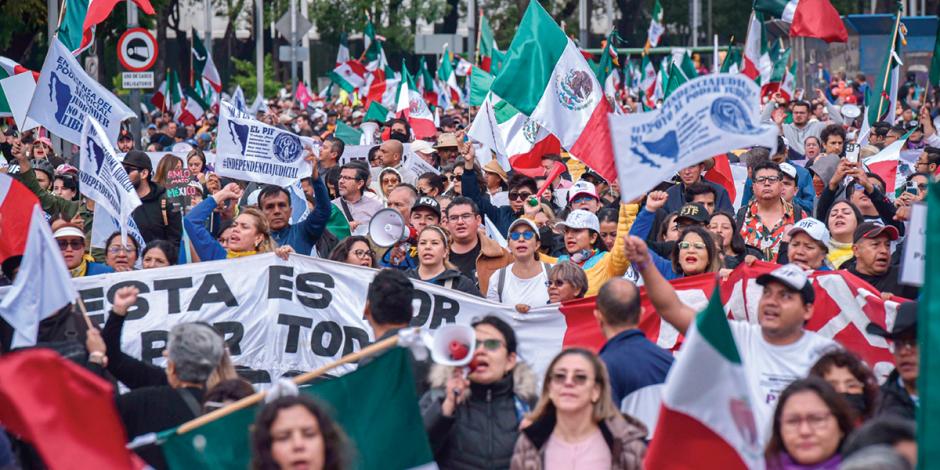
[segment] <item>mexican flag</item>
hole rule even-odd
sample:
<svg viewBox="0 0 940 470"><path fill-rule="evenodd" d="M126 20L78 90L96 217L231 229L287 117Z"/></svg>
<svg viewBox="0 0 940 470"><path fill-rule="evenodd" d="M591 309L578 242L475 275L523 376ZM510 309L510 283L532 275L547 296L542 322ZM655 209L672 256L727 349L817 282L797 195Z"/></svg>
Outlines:
<svg viewBox="0 0 940 470"><path fill-rule="evenodd" d="M369 21L366 26L363 33L364 50L363 55L367 70L372 71L378 70L387 66L387 60L379 38L376 34L375 27L373 23Z"/></svg>
<svg viewBox="0 0 940 470"><path fill-rule="evenodd" d="M940 87L940 34L938 34L935 44L929 71L929 85L935 87Z"/></svg>
<svg viewBox="0 0 940 470"><path fill-rule="evenodd" d="M212 89L217 93L221 93L222 89L222 85L220 75L215 65L210 52L206 50L205 45L194 29L193 34L193 45L192 49L193 59L193 65L195 69L195 75L196 79L203 78L210 83Z"/></svg>
<svg viewBox="0 0 940 470"><path fill-rule="evenodd" d="M613 45L614 34L612 32L605 41L599 62L595 68L595 73L599 83L603 84L605 95L613 97L615 96L620 85L619 64L617 53Z"/></svg>
<svg viewBox="0 0 940 470"><path fill-rule="evenodd" d="M26 72L30 72L33 74L34 80L38 80L38 72L34 72L24 67L18 63L6 57L0 56L0 80ZM13 116L12 110L2 88L0 88L0 117L9 117Z"/></svg>
<svg viewBox="0 0 940 470"><path fill-rule="evenodd" d="M475 117L467 136L492 150L511 167L519 172L533 177L544 176L544 170L541 164L541 157L545 154L560 154L560 142L554 135L515 108L509 103L489 92Z"/></svg>
<svg viewBox="0 0 940 470"><path fill-rule="evenodd" d="M154 106L162 111L171 111L176 112L183 94L179 82L178 76L175 70L168 70L166 77L151 99L151 102Z"/></svg>
<svg viewBox="0 0 940 470"><path fill-rule="evenodd" d="M368 103L375 101L380 103L387 108L394 108L396 105L398 87L400 80L392 68L386 64L383 68L370 72L366 79L366 83L364 87L360 89L361 94L365 94L365 102Z"/></svg>
<svg viewBox="0 0 940 470"><path fill-rule="evenodd" d="M604 99L602 87L576 45L564 32L539 2L530 2L510 47L509 58L492 85L492 92L556 136L571 155L585 163L608 181L612 181L616 176L607 115L611 110L608 101Z"/></svg>
<svg viewBox="0 0 940 470"><path fill-rule="evenodd" d="M363 134L361 130L352 127L340 120L336 120L336 127L334 131L334 136L342 141L347 145L360 145Z"/></svg>
<svg viewBox="0 0 940 470"><path fill-rule="evenodd" d="M65 11L58 29L58 37L69 50L76 56L89 47L94 39L95 26L107 19L120 0L71 0L64 4ZM152 6L150 0L132 0L142 12L148 15L154 15L155 11Z"/></svg>
<svg viewBox="0 0 940 470"><path fill-rule="evenodd" d="M763 97L769 96L781 88L781 85L784 81L788 72L788 64L791 54L791 50L787 49L784 53L780 55L774 63L767 80L763 81L762 80L761 95Z"/></svg>
<svg viewBox="0 0 940 470"><path fill-rule="evenodd" d="M742 60L743 60L741 48L734 46L730 46L720 67L719 73L738 73L742 71Z"/></svg>
<svg viewBox="0 0 940 470"><path fill-rule="evenodd" d="M480 12L480 26L478 51L479 57L479 64L480 68L489 73L494 74L498 71L500 55L493 31L490 26L487 18L483 14L481 8Z"/></svg>
<svg viewBox="0 0 940 470"><path fill-rule="evenodd" d="M847 31L839 13L832 5L829 0L755 0L754 9L781 19L785 22L790 23L789 33L790 37L813 37L829 42L846 42L848 38Z"/></svg>
<svg viewBox="0 0 940 470"><path fill-rule="evenodd" d="M743 55L743 61L741 71L742 73L752 79L757 80L760 75L759 69L762 52L762 25L755 12L751 12Z"/></svg>
<svg viewBox="0 0 940 470"><path fill-rule="evenodd" d="M468 102L470 106L481 106L490 90L494 77L479 67L474 67L469 79L469 93Z"/></svg>
<svg viewBox="0 0 940 470"><path fill-rule="evenodd" d="M335 379L315 383L301 389L301 393L308 394L326 404L330 414L347 435L356 459L353 468L368 469L388 468L401 469L434 468L433 457L418 406L413 376L408 356L410 352L403 348L393 347L354 371ZM179 436L174 429L164 433L168 437L161 446L170 468L199 468L209 470L239 468L248 468L251 457L250 430L260 407L256 406L237 411Z"/></svg>
<svg viewBox="0 0 940 470"><path fill-rule="evenodd" d="M371 101L368 107L365 115L363 118L363 122L370 121L375 121L383 124L393 116L389 111L389 110L376 101Z"/></svg>
<svg viewBox="0 0 940 470"><path fill-rule="evenodd" d="M365 67L357 60L348 60L348 61L338 64L329 75L331 80L344 90L351 93L356 89L365 85L365 78L367 71Z"/></svg>
<svg viewBox="0 0 940 470"><path fill-rule="evenodd" d="M655 107L655 102L656 98L655 94L658 75L655 68L650 60L648 55L644 54L642 57L642 61L641 68L642 78L640 82L640 88L643 95L643 101L646 107L651 108Z"/></svg>
<svg viewBox="0 0 940 470"><path fill-rule="evenodd" d="M664 93L664 100L683 84L699 76L694 64L688 53L682 53L680 62L673 60L669 68L669 72L667 84Z"/></svg>
<svg viewBox="0 0 940 470"><path fill-rule="evenodd" d="M396 109L396 113L408 120L415 138L420 139L432 137L436 134L436 127L434 123L434 117L427 105L421 93L418 89L413 78L409 72L403 60L401 73L402 75L397 94Z"/></svg>
<svg viewBox="0 0 940 470"><path fill-rule="evenodd" d="M443 54L437 70L437 76L445 90L444 94L449 96L450 103L458 103L463 101L463 94L457 82L453 66L453 55L450 51L448 46L445 45Z"/></svg>
<svg viewBox="0 0 940 470"><path fill-rule="evenodd" d="M185 125L194 125L198 119L202 118L205 113L210 109L209 104L193 89L188 87L184 90L185 100L185 104L180 113L178 120Z"/></svg>
<svg viewBox="0 0 940 470"><path fill-rule="evenodd" d="M415 75L415 81L417 89L421 92L426 103L431 107L435 107L439 105L439 94L435 85L435 81L427 66L425 58L421 57L419 61L418 71Z"/></svg>
<svg viewBox="0 0 940 470"><path fill-rule="evenodd" d="M655 0L654 6L651 15L650 24L648 30L648 38L645 50L647 50L651 47L656 47L659 43L661 37L665 30L663 22L663 9L659 0Z"/></svg>
<svg viewBox="0 0 940 470"><path fill-rule="evenodd" d="M871 100L867 110L870 124L883 121L893 125L896 116L895 111L897 103L898 85L903 64L899 56L902 40L899 33L886 56L877 76L871 87L872 93ZM895 17L895 26L899 28L899 18ZM936 57L932 60L937 61Z"/></svg>
<svg viewBox="0 0 940 470"><path fill-rule="evenodd" d="M681 350L667 377L657 427L646 456L645 467L660 469L752 469L764 467L764 460L741 358L733 337L721 299L720 291L716 286L706 307L689 327Z"/></svg>
<svg viewBox="0 0 940 470"><path fill-rule="evenodd" d="M341 32L340 37L339 44L336 57L335 66L338 67L342 64L351 60L350 50L348 44L348 36L346 32Z"/></svg>
<svg viewBox="0 0 940 470"><path fill-rule="evenodd" d="M897 188L903 188L906 180L903 173L897 171L900 160L900 153L905 146L909 137L914 131L910 131L893 143L887 146L879 152L866 158L862 159L862 163L867 167L869 171L878 175L886 182L885 194L890 196L894 195Z"/></svg>
<svg viewBox="0 0 940 470"><path fill-rule="evenodd" d="M923 295L918 306L918 336L920 373L917 384L920 400L916 410L919 469L936 468L940 463L940 431L937 427L940 422L940 348L940 306L937 298L931 295ZM935 286L940 288L940 273L940 259L940 236L935 228L940 226L940 187L935 183L931 183L927 196L926 227L931 227L926 232L926 254L922 292L931 292Z"/></svg>

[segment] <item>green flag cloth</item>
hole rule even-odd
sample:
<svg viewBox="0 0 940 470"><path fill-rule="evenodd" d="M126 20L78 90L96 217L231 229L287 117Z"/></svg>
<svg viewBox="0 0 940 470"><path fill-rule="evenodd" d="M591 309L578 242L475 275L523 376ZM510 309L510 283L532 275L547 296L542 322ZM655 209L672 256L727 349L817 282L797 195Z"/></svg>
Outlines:
<svg viewBox="0 0 940 470"><path fill-rule="evenodd" d="M90 0L70 0L62 6L66 8L58 29L58 37L69 50L73 52L81 48L83 37L83 26L90 2Z"/></svg>
<svg viewBox="0 0 940 470"><path fill-rule="evenodd" d="M433 457L418 406L408 349L395 347L352 372L335 379L316 383L301 389L301 393L308 393L324 404L330 414L338 423L350 440L356 469L403 469L421 467L432 463ZM238 411L181 435L177 435L171 429L169 437L162 445L170 469L249 469L251 445L249 431L259 407L253 407Z"/></svg>
<svg viewBox="0 0 940 470"><path fill-rule="evenodd" d="M486 72L481 68L474 66L470 78L470 90L468 102L472 106L481 106L491 86L494 79L493 75Z"/></svg>
<svg viewBox="0 0 940 470"><path fill-rule="evenodd" d="M940 297L930 294L935 286L940 288L940 233L937 229L940 225L940 183L931 183L927 195L926 231L924 278L919 305L917 327L918 331L919 371L917 390L919 397L919 404L917 410L918 469L938 468L940 464L940 408Z"/></svg>
<svg viewBox="0 0 940 470"><path fill-rule="evenodd" d="M384 123L390 118L388 117L389 111L382 104L376 101L372 101L369 106L365 115L362 122L371 121L375 121L380 123Z"/></svg>
<svg viewBox="0 0 940 470"><path fill-rule="evenodd" d="M720 73L729 73L733 64L739 72L742 68L741 66L742 60L742 51L740 47L730 46L720 68Z"/></svg>
<svg viewBox="0 0 940 470"><path fill-rule="evenodd" d="M935 43L933 54L929 71L929 84L935 87L940 87L940 31L938 31L937 37Z"/></svg>
<svg viewBox="0 0 940 470"><path fill-rule="evenodd" d="M347 145L360 145L363 132L350 126L339 120L336 120L336 127L334 132L334 136L342 141Z"/></svg>

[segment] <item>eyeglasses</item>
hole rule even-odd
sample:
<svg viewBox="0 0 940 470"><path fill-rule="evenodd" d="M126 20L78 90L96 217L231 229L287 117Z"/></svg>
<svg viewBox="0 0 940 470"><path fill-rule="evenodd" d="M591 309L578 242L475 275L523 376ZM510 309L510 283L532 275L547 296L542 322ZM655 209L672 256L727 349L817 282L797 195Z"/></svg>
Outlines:
<svg viewBox="0 0 940 470"><path fill-rule="evenodd" d="M705 249L706 247L705 243L699 242L689 242L683 241L678 244L679 248L682 249L688 249L693 247L697 249Z"/></svg>
<svg viewBox="0 0 940 470"><path fill-rule="evenodd" d="M555 286L553 287L559 288L563 286L567 281L559 279L554 279L556 280L551 280L545 281L545 283L546 287L550 287Z"/></svg>
<svg viewBox="0 0 940 470"><path fill-rule="evenodd" d="M902 351L906 349L917 350L917 340L914 338L908 338L904 339L896 339L888 343L890 352L895 353Z"/></svg>
<svg viewBox="0 0 940 470"><path fill-rule="evenodd" d="M805 422L814 430L823 430L828 421L832 417L832 413L827 411L821 413L809 414L805 416L793 416L785 418L781 421L782 428L789 431L797 431L801 427L803 422Z"/></svg>
<svg viewBox="0 0 940 470"><path fill-rule="evenodd" d="M567 374L563 372L554 372L550 375L552 384L557 385L564 385L570 380L577 386L583 386L590 380L587 374L575 372L571 374Z"/></svg>
<svg viewBox="0 0 940 470"><path fill-rule="evenodd" d="M74 250L84 249L85 245L84 241L79 239L72 239L68 240L62 239L58 239L57 243L60 249L64 251L70 248Z"/></svg>
<svg viewBox="0 0 940 470"><path fill-rule="evenodd" d="M367 258L372 258L375 256L375 252L371 250L366 250L358 249L360 250L356 250L352 251L352 254L358 258L363 259L369 257Z"/></svg>
<svg viewBox="0 0 940 470"><path fill-rule="evenodd" d="M517 241L524 238L527 241L532 239L536 235L530 231L524 231L522 232L514 232L510 234L510 239L513 241Z"/></svg>
<svg viewBox="0 0 940 470"><path fill-rule="evenodd" d="M108 248L108 253L111 254L119 254L123 253L126 254L132 252L133 250L129 248L123 246L117 245L119 246L113 246Z"/></svg>
<svg viewBox="0 0 940 470"><path fill-rule="evenodd" d="M528 192L520 192L512 191L508 193L508 198L511 200L525 200L529 198L534 193Z"/></svg>
<svg viewBox="0 0 940 470"><path fill-rule="evenodd" d="M122 165L125 171L129 174L135 171L138 171L138 168L128 165Z"/></svg>
<svg viewBox="0 0 940 470"><path fill-rule="evenodd" d="M771 184L776 183L781 181L781 178L778 176L761 176L754 179L755 183L760 184L765 184L763 183Z"/></svg>
<svg viewBox="0 0 940 470"><path fill-rule="evenodd" d="M474 213L470 212L470 213L450 215L446 218L452 223L454 223L463 220L461 221L467 222L471 220L475 215Z"/></svg>
<svg viewBox="0 0 940 470"><path fill-rule="evenodd" d="M359 180L359 178L352 176L340 175L338 179L347 181L350 180Z"/></svg>
<svg viewBox="0 0 940 470"><path fill-rule="evenodd" d="M489 339L479 340L479 339L475 341L476 348L480 348L481 346L487 350L492 351L498 351L503 344L502 340L494 339Z"/></svg>

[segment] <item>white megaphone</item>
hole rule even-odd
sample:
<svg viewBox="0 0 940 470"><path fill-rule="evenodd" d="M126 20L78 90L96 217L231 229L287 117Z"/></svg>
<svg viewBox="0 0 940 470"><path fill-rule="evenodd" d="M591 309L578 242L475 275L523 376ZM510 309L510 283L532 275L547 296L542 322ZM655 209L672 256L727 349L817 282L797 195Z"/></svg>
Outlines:
<svg viewBox="0 0 940 470"><path fill-rule="evenodd" d="M861 109L857 105L849 103L851 104L846 104L841 107L841 112L842 116L843 116L849 120L853 120L861 115Z"/></svg>
<svg viewBox="0 0 940 470"><path fill-rule="evenodd" d="M430 347L432 360L436 363L448 366L464 367L470 363L474 354L476 345L475 332L471 326L463 324L445 324L434 331L432 343Z"/></svg>
<svg viewBox="0 0 940 470"><path fill-rule="evenodd" d="M398 211L390 208L386 208L376 212L370 221L368 229L368 235L374 244L383 248L387 248L408 240L415 236L413 228L408 225Z"/></svg>

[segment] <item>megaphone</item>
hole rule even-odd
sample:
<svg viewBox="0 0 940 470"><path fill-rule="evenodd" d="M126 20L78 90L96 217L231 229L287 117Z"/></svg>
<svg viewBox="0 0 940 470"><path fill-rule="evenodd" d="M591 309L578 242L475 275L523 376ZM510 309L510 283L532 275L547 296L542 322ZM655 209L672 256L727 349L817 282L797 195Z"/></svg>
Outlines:
<svg viewBox="0 0 940 470"><path fill-rule="evenodd" d="M470 363L474 354L476 345L475 332L471 326L463 324L445 324L434 331L432 344L430 348L432 360L436 363L448 366L464 367Z"/></svg>
<svg viewBox="0 0 940 470"><path fill-rule="evenodd" d="M386 208L376 212L370 221L368 229L368 236L376 246L387 248L415 237L414 229L408 225L398 211L390 208Z"/></svg>
<svg viewBox="0 0 940 470"><path fill-rule="evenodd" d="M841 107L841 113L846 119L853 120L861 115L861 109L857 105L849 103L851 104L846 104Z"/></svg>

